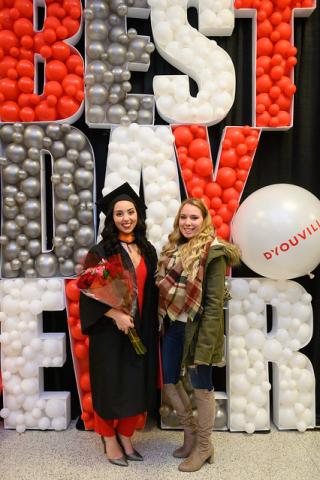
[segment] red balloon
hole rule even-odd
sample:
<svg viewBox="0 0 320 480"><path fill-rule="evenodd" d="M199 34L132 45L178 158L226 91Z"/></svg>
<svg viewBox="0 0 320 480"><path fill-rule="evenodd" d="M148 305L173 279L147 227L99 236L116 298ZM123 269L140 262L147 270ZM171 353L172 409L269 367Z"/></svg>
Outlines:
<svg viewBox="0 0 320 480"><path fill-rule="evenodd" d="M227 204L230 200L234 199L238 200L239 196L239 192L235 189L232 187L228 188L227 188L223 191L222 198L223 202ZM247 176L247 171L246 174Z"/></svg>
<svg viewBox="0 0 320 480"><path fill-rule="evenodd" d="M62 96L58 101L57 106L57 110L59 114L62 118L66 118L71 116L75 114L78 111L79 107L79 103L74 100L71 98L66 96Z"/></svg>
<svg viewBox="0 0 320 480"><path fill-rule="evenodd" d="M19 115L19 109L18 104L12 101L6 101L1 105L0 110L0 117L2 121L6 122L12 122L20 120Z"/></svg>
<svg viewBox="0 0 320 480"><path fill-rule="evenodd" d="M239 169L241 168L237 169L237 179L243 181L243 182L247 180L248 172L247 170L243 169ZM237 196L236 198L238 198Z"/></svg>
<svg viewBox="0 0 320 480"><path fill-rule="evenodd" d="M230 236L230 227L225 223L223 223L217 230L217 236L226 240L228 240Z"/></svg>
<svg viewBox="0 0 320 480"><path fill-rule="evenodd" d="M80 322L75 325L71 327L71 333L72 337L76 339L77 340L84 341L86 337L82 334L81 329Z"/></svg>
<svg viewBox="0 0 320 480"><path fill-rule="evenodd" d="M184 167L190 169L192 171L194 170L195 164L195 160L190 157L187 157L185 162Z"/></svg>
<svg viewBox="0 0 320 480"><path fill-rule="evenodd" d="M76 324L79 320L77 317L69 316L68 315L68 320L67 320L69 325L72 326Z"/></svg>
<svg viewBox="0 0 320 480"><path fill-rule="evenodd" d="M195 136L197 137L195 138L199 138L206 139L207 137L207 132L205 128L203 127L199 127L197 132Z"/></svg>
<svg viewBox="0 0 320 480"><path fill-rule="evenodd" d="M63 42L59 41L52 45L52 54L55 59L60 60L64 62L68 59L71 53L71 49L69 45Z"/></svg>
<svg viewBox="0 0 320 480"><path fill-rule="evenodd" d="M0 75L2 78L7 76L7 72L11 69L15 69L17 65L17 60L13 58L10 56L4 56L0 62Z"/></svg>
<svg viewBox="0 0 320 480"><path fill-rule="evenodd" d="M33 4L31 1L27 0L15 0L14 5L15 7L19 12L22 17L30 18L30 20L33 16Z"/></svg>
<svg viewBox="0 0 320 480"><path fill-rule="evenodd" d="M230 139L228 138L224 138L224 139L222 143L222 149L227 150L232 147L232 143Z"/></svg>
<svg viewBox="0 0 320 480"><path fill-rule="evenodd" d="M88 411L86 412L92 413L93 411L92 398L91 393L87 393L83 396L81 404L82 403L83 410Z"/></svg>
<svg viewBox="0 0 320 480"><path fill-rule="evenodd" d="M184 154L187 155L188 153L188 148L185 146L181 146L177 148L178 155L180 156L180 154Z"/></svg>
<svg viewBox="0 0 320 480"><path fill-rule="evenodd" d="M35 120L35 114L34 110L30 107L23 107L20 111L20 117L23 122L31 122Z"/></svg>
<svg viewBox="0 0 320 480"><path fill-rule="evenodd" d="M274 80L278 80L282 77L284 73L284 69L280 66L278 65L273 67L270 72L270 77Z"/></svg>
<svg viewBox="0 0 320 480"><path fill-rule="evenodd" d="M229 210L232 212L234 212L238 209L239 205L239 201L235 199L230 199L232 200L229 200L227 205Z"/></svg>
<svg viewBox="0 0 320 480"><path fill-rule="evenodd" d="M81 419L85 422L89 420L90 420L91 416L88 412L84 411L81 415Z"/></svg>
<svg viewBox="0 0 320 480"><path fill-rule="evenodd" d="M235 146L236 146L244 141L244 137L242 129L231 127L233 128L228 128L228 129L226 133L225 139L229 139L234 147Z"/></svg>
<svg viewBox="0 0 320 480"><path fill-rule="evenodd" d="M203 195L203 188L199 187L201 186L198 186L194 187L191 191L191 195L196 198L201 198Z"/></svg>
<svg viewBox="0 0 320 480"><path fill-rule="evenodd" d="M289 113L281 110L278 114L279 126L285 126L290 125L291 120L290 115Z"/></svg>
<svg viewBox="0 0 320 480"><path fill-rule="evenodd" d="M221 207L222 203L222 201L220 197L220 196L218 197L213 197L211 200L211 207L216 210L217 210Z"/></svg>
<svg viewBox="0 0 320 480"><path fill-rule="evenodd" d="M68 33L68 36L72 36L77 33L80 27L80 25L79 21L76 20L68 16L69 17L64 18L62 21L63 26L67 29Z"/></svg>
<svg viewBox="0 0 320 480"><path fill-rule="evenodd" d="M82 59L79 55L72 54L74 55L70 55L70 56L66 62L67 67L69 72L75 72L76 70L79 66L81 67L83 66L83 62Z"/></svg>
<svg viewBox="0 0 320 480"><path fill-rule="evenodd" d="M279 113L280 109L279 105L275 103L276 104L272 104L269 109L269 112L271 116L275 116Z"/></svg>
<svg viewBox="0 0 320 480"><path fill-rule="evenodd" d="M204 190L206 185L206 181L201 177L195 174L193 174L192 179L189 181L187 186L190 191L195 187L201 187L203 191Z"/></svg>
<svg viewBox="0 0 320 480"><path fill-rule="evenodd" d="M251 167L252 163L252 158L248 155L243 155L239 160L239 161L238 165L240 169L248 170Z"/></svg>
<svg viewBox="0 0 320 480"><path fill-rule="evenodd" d="M242 143L240 144L236 147L236 151L237 155L242 156L246 154L247 152L247 147L246 143Z"/></svg>
<svg viewBox="0 0 320 480"><path fill-rule="evenodd" d="M270 114L267 112L263 112L262 114L258 115L257 114L256 123L258 127L268 126L269 124L270 118Z"/></svg>
<svg viewBox="0 0 320 480"><path fill-rule="evenodd" d="M32 93L34 90L34 82L32 78L28 77L21 77L18 81L18 86L21 92L28 94Z"/></svg>
<svg viewBox="0 0 320 480"><path fill-rule="evenodd" d="M238 158L236 152L234 148L230 148L229 150L223 150L221 154L220 161L220 165L223 167L229 167L233 168L237 166L238 160Z"/></svg>
<svg viewBox="0 0 320 480"><path fill-rule="evenodd" d="M206 195L202 195L201 200L204 202L208 209L209 209L211 205L211 201L210 200Z"/></svg>
<svg viewBox="0 0 320 480"><path fill-rule="evenodd" d="M4 78L0 80L0 91L3 95L5 100L17 100L19 93L18 84L16 80L12 80L8 78Z"/></svg>
<svg viewBox="0 0 320 480"><path fill-rule="evenodd" d="M208 142L202 139L196 139L192 140L192 141L189 145L189 154L192 158L196 159L202 157L210 157L210 151L209 147Z"/></svg>
<svg viewBox="0 0 320 480"><path fill-rule="evenodd" d="M217 212L218 215L220 215L224 222L228 222L232 219L233 213L228 209L227 205L225 205L223 204L219 209Z"/></svg>
<svg viewBox="0 0 320 480"><path fill-rule="evenodd" d="M73 301L78 301L80 296L80 291L77 285L77 280L69 280L66 286L66 294L67 298Z"/></svg>
<svg viewBox="0 0 320 480"><path fill-rule="evenodd" d="M47 103L46 101L40 101L39 105L37 105L35 109L36 115L38 120L43 121L52 121L56 120L57 116L55 107L50 107Z"/></svg>
<svg viewBox="0 0 320 480"><path fill-rule="evenodd" d="M281 22L276 28L276 29L280 34L281 39L288 40L290 40L291 39L292 31L291 25L289 23Z"/></svg>
<svg viewBox="0 0 320 480"><path fill-rule="evenodd" d="M44 87L44 92L47 96L52 95L53 95L58 98L62 96L63 94L63 89L61 83L60 83L56 81L50 81L46 83Z"/></svg>
<svg viewBox="0 0 320 480"><path fill-rule="evenodd" d="M84 343L82 342L76 342L74 347L74 351L77 358L82 360L88 357L88 349Z"/></svg>
<svg viewBox="0 0 320 480"><path fill-rule="evenodd" d="M192 133L189 127L187 126L178 126L180 127L176 127L173 131L173 134L175 138L175 142L177 147L184 146L188 146L194 138Z"/></svg>
<svg viewBox="0 0 320 480"><path fill-rule="evenodd" d="M43 31L43 36L46 42L50 45L56 41L56 35L55 30L51 28L48 28Z"/></svg>
<svg viewBox="0 0 320 480"><path fill-rule="evenodd" d="M204 177L205 177L212 174L213 170L213 166L212 162L210 158L204 157L199 157L195 163L195 169L196 173Z"/></svg>
<svg viewBox="0 0 320 480"><path fill-rule="evenodd" d="M185 182L187 182L192 179L193 174L192 170L191 170L187 168L183 168L182 171L182 176Z"/></svg>
<svg viewBox="0 0 320 480"><path fill-rule="evenodd" d="M268 109L271 104L272 103L268 94L266 93L262 93L258 95L257 94L256 100L257 104L263 104Z"/></svg>
<svg viewBox="0 0 320 480"><path fill-rule="evenodd" d="M270 39L267 37L262 37L257 40L257 55L258 57L263 56L268 56L270 57L272 55L274 46Z"/></svg>
<svg viewBox="0 0 320 480"><path fill-rule="evenodd" d="M67 94L68 94L67 89L72 86L75 91L76 92L80 90L83 90L84 86L83 83L83 79L77 75L73 74L68 74L64 79L63 78L62 85Z"/></svg>
<svg viewBox="0 0 320 480"><path fill-rule="evenodd" d="M86 373L81 374L80 379L80 385L81 389L88 392L91 391L90 377L89 372L84 372Z"/></svg>
<svg viewBox="0 0 320 480"><path fill-rule="evenodd" d="M215 215L212 217L212 221L215 227L218 228L222 225L223 221L222 217L219 215Z"/></svg>
<svg viewBox="0 0 320 480"><path fill-rule="evenodd" d="M258 93L267 93L273 85L269 75L265 74L263 75L261 75L256 81L256 89Z"/></svg>
<svg viewBox="0 0 320 480"><path fill-rule="evenodd" d="M205 187L205 194L210 198L216 197L220 197L222 193L222 189L220 185L218 183L214 182L209 182Z"/></svg>
<svg viewBox="0 0 320 480"><path fill-rule="evenodd" d="M279 54L283 56L281 57L286 57L290 56L290 53L292 46L288 40L280 40L275 44L274 49L274 53L278 53Z"/></svg>
<svg viewBox="0 0 320 480"><path fill-rule="evenodd" d="M9 30L3 30L1 31L0 32L0 48L2 48L3 49L5 53L10 53L9 52L13 47L17 47L18 45L18 40L16 36L13 31Z"/></svg>
<svg viewBox="0 0 320 480"><path fill-rule="evenodd" d="M244 186L244 182L240 180L236 180L236 182L234 184L234 188L240 192L240 194L243 190Z"/></svg>
<svg viewBox="0 0 320 480"><path fill-rule="evenodd" d="M29 35L32 36L34 32L33 29L33 25L31 21L26 18L20 18L14 22L13 30L18 37L21 37L25 35Z"/></svg>
<svg viewBox="0 0 320 480"><path fill-rule="evenodd" d="M227 167L223 167L218 170L217 179L216 178L218 184L219 183L223 188L227 188L233 186L233 185L236 180L236 174L234 170L234 169Z"/></svg>
<svg viewBox="0 0 320 480"><path fill-rule="evenodd" d="M258 141L257 137L253 136L248 136L246 139L246 143L248 150L254 150L257 146L258 145Z"/></svg>
<svg viewBox="0 0 320 480"><path fill-rule="evenodd" d="M284 110L289 110L291 106L291 99L288 97L282 94L280 94L278 98L277 98L275 103L278 105L279 105L280 109L286 111Z"/></svg>
<svg viewBox="0 0 320 480"><path fill-rule="evenodd" d="M34 66L32 62L26 59L21 59L17 64L17 71L20 77L24 76L25 77L35 78L34 77Z"/></svg>
<svg viewBox="0 0 320 480"><path fill-rule="evenodd" d="M270 20L272 24L273 25L275 26L280 24L282 20L282 14L278 11L275 12L271 14L273 15L270 16Z"/></svg>
<svg viewBox="0 0 320 480"><path fill-rule="evenodd" d="M77 302L70 302L69 307L69 311L70 315L75 317L79 318L79 303Z"/></svg>
<svg viewBox="0 0 320 480"><path fill-rule="evenodd" d="M46 64L46 78L49 80L62 81L64 78L68 73L67 68L64 63L58 60L52 60Z"/></svg>
<svg viewBox="0 0 320 480"><path fill-rule="evenodd" d="M267 19L262 22L259 22L257 28L257 34L258 38L265 37L269 37L272 31L273 31L273 27L269 20Z"/></svg>

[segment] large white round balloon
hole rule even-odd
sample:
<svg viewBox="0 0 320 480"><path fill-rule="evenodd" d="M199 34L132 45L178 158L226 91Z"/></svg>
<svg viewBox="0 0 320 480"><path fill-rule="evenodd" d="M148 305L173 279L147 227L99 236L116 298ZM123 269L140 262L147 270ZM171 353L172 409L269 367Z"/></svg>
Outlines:
<svg viewBox="0 0 320 480"><path fill-rule="evenodd" d="M240 246L244 263L251 269L260 275L274 279L289 279L299 277L309 273L316 268L320 261L320 201L313 194L298 186L287 184L274 184L258 190L249 196L241 205L233 220L232 229L232 235L234 242Z"/></svg>

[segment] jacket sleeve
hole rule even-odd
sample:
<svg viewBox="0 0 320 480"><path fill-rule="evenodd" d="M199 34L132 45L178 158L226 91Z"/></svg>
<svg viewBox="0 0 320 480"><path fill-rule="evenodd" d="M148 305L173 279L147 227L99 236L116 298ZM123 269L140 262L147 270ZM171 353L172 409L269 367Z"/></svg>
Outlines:
<svg viewBox="0 0 320 480"><path fill-rule="evenodd" d="M112 308L105 304L87 296L86 294L80 293L80 320L82 333L86 335L90 333L91 328L99 322L104 321L112 321L112 318L107 318L103 315ZM101 256L95 245L88 253L84 264L85 268L96 266L101 258Z"/></svg>
<svg viewBox="0 0 320 480"><path fill-rule="evenodd" d="M219 256L212 260L207 267L203 307L204 305L204 309L199 322L198 336L195 350L194 363L208 365L212 363L212 359L215 352L216 346L223 333L223 322L224 288L225 278L226 262L224 256Z"/></svg>

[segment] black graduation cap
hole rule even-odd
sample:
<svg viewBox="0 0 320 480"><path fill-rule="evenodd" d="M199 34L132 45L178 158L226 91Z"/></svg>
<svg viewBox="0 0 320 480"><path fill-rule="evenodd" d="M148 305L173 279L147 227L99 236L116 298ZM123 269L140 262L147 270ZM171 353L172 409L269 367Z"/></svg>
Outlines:
<svg viewBox="0 0 320 480"><path fill-rule="evenodd" d="M136 193L130 185L126 182L106 195L96 203L101 209L103 213L107 216L111 213L116 202L123 200L131 201L135 206L138 212L145 218L145 214L146 206L143 201Z"/></svg>

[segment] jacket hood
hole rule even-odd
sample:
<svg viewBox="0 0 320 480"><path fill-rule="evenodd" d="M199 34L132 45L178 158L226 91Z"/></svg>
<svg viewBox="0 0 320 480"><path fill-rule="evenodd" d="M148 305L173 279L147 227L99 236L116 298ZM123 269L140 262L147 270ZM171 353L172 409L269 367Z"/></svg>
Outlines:
<svg viewBox="0 0 320 480"><path fill-rule="evenodd" d="M209 255L213 257L221 255L226 255L228 265L233 266L239 265L241 260L241 252L237 245L231 243L221 239L215 238L210 248Z"/></svg>

